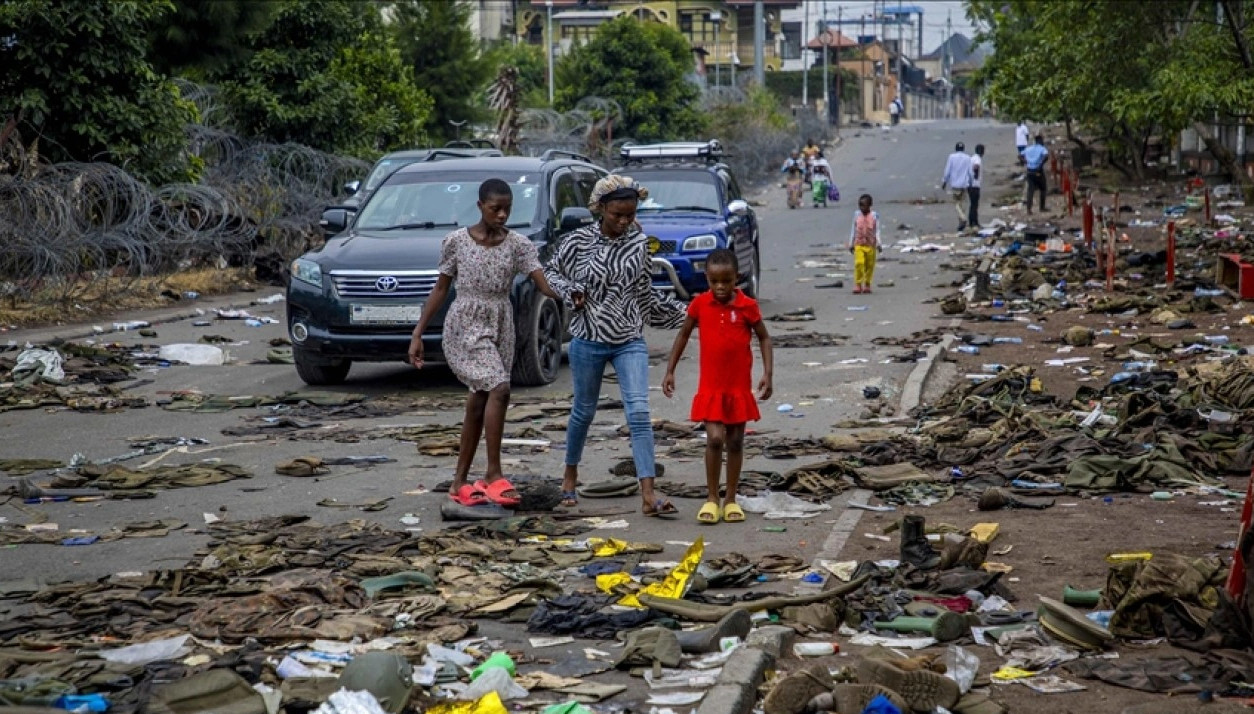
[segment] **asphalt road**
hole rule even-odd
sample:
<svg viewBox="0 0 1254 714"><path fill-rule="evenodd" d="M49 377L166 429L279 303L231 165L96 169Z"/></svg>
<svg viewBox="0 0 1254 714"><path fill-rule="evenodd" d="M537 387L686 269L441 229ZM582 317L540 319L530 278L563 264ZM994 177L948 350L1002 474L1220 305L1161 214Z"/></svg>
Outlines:
<svg viewBox="0 0 1254 714"><path fill-rule="evenodd" d="M775 335L810 331L846 335L849 339L837 347L777 349L775 394L750 438L827 435L836 421L859 416L866 407L861 388L876 384L893 405L913 364L882 364L898 347L875 347L869 340L944 325L934 305L920 304L956 276L941 269L946 253L901 253L894 244L909 237L953 243L956 217L950 203L916 205L911 201L942 198L936 186L955 141L988 145L987 174L997 180L1011 174L1012 127L975 120L906 124L891 131L845 129L842 144L829 152L842 195L839 206L787 210L783 189L773 186L758 197L764 265L762 310L768 316L812 306L815 321L767 323ZM429 491L451 475L453 459L423 457L411 443L385 439L345 443L322 441L243 441L220 434L260 410L248 409L216 414L174 413L151 407L108 414L86 414L49 409L0 413L0 457L68 459L77 452L95 460L129 452L128 438L150 435L200 437L212 444L163 458L162 464L212 458L248 468L254 478L206 487L164 491L151 500L35 505L64 531L76 528L100 530L126 522L174 517L190 527L163 538L123 540L80 547L32 546L0 549L0 576L37 574L47 578L98 578L115 572L181 566L204 542L205 514L234 521L288 513L308 514L325 523L358 517L401 529L405 514L417 515L424 530L441 528L438 507L445 495ZM244 344L227 347L233 362L221 367L171 367L139 375L154 382L131 391L155 399L186 388L227 395L279 394L304 387L291 366L263 364L269 340L283 335L282 324L251 328L236 320L197 328L187 319L158 325L159 338L146 340L131 332L106 336L125 343L195 342L204 334L222 334ZM705 537L707 558L739 551L751 556L777 552L812 557L832 529L838 510L809 521L787 521L785 532L764 532L762 527L776 524L751 515L745 524L704 527L694 521L700 500L679 499L680 519L666 522L639 516L639 497L582 502L584 511L621 510L630 528L599 534L667 544L665 553L652 558L675 561L697 536ZM870 192L883 221L885 244L875 282L893 281L870 296L852 296L852 264L845 246L857 195ZM382 395L420 392L460 398L465 391L444 368L421 372L399 364L355 366L348 384L337 391ZM654 371L653 416L683 422L696 381L696 344L678 371L678 397L668 401L659 390L672 332L650 332L650 348L659 355ZM622 411L601 412L585 457L584 482L606 478L608 465L631 454L627 440L616 435ZM398 462L369 469L337 467L325 478L294 478L274 474L275 463L299 456L388 455ZM559 476L563 452L557 447L541 453L509 454L506 471ZM383 424L458 423L461 410L339 422L359 428ZM666 462L667 477L698 485L704 478L700 460ZM53 335L82 335L84 326L10 333L12 340L39 342ZM516 394L567 398L571 387L565 367L556 383L543 389L517 389ZM316 506L327 497L351 504L393 498L379 513ZM745 468L781 471L807 461L751 459ZM249 307L254 314L282 318L282 304ZM19 524L27 519L21 512L0 507L0 514ZM843 290L816 287L843 278ZM776 411L785 402L795 407L789 414ZM606 394L617 397L615 384L606 383ZM985 199L985 217L997 216ZM217 303L248 301L239 295ZM125 462L132 468L150 458Z"/></svg>

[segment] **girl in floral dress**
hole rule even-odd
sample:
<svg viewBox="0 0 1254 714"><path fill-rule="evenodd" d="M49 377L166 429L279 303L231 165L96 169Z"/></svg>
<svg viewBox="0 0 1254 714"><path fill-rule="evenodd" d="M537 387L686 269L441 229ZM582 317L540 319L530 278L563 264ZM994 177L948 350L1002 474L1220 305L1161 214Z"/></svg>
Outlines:
<svg viewBox="0 0 1254 714"><path fill-rule="evenodd" d="M505 227L512 209L512 193L507 182L492 178L481 185L477 203L482 219L471 227L455 230L443 239L438 280L427 301L413 334L408 352L409 361L420 370L424 365L423 335L430 320L442 310L451 284L456 281L458 291L444 321L442 347L447 363L458 379L470 389L462 426L457 465L449 496L461 505L480 505L490 501L506 507L517 506L519 495L504 476L500 461L500 449L509 397L516 338L510 294L516 274L528 274L541 293L558 300L564 299L546 281L535 245L528 238ZM486 431L488 465L483 479L472 484L466 482L481 436Z"/></svg>

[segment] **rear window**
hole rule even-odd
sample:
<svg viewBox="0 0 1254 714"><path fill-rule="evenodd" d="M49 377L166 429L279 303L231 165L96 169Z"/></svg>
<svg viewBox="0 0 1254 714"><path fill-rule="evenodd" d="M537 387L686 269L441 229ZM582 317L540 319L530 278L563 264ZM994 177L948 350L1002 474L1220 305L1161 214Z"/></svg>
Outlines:
<svg viewBox="0 0 1254 714"><path fill-rule="evenodd" d="M433 171L397 174L376 190L362 209L355 225L358 230L379 230L401 225L431 224L435 227L464 227L478 223L480 216L477 206L479 186L489 178L500 178L510 185L514 197L509 226L517 228L531 225L536 216L541 192L540 173L506 175L471 172L445 173Z"/></svg>

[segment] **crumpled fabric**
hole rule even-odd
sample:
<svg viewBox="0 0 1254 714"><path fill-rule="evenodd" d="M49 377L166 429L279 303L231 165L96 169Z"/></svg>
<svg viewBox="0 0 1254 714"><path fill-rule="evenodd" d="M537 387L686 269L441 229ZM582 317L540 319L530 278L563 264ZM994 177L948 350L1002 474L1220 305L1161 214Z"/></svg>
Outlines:
<svg viewBox="0 0 1254 714"><path fill-rule="evenodd" d="M566 595L541 601L527 621L527 632L557 635L568 635L584 639L613 640L619 631L637 628L657 618L659 614L649 609L617 611L606 609L616 601L617 597Z"/></svg>
<svg viewBox="0 0 1254 714"><path fill-rule="evenodd" d="M63 358L57 350L51 349L29 348L19 354L16 364L9 375L12 380L22 385L32 384L40 381L53 384L62 384L66 377L63 367Z"/></svg>
<svg viewBox="0 0 1254 714"><path fill-rule="evenodd" d="M369 598L359 584L347 578L319 570L293 570L274 576L264 592L244 597L210 599L195 610L188 621L188 629L195 637L233 643L255 638L261 641L304 640L321 638L346 640L359 635L364 641L380 636L390 629L390 620L382 617L339 614L337 610L361 610L369 604Z"/></svg>
<svg viewBox="0 0 1254 714"><path fill-rule="evenodd" d="M1114 609L1109 628L1115 636L1145 639L1164 636L1172 640L1194 640L1202 635L1213 612L1219 605L1219 589L1223 586L1226 570L1217 558L1191 558L1171 553L1156 553L1150 560L1115 565L1110 568L1103 596L1103 609Z"/></svg>

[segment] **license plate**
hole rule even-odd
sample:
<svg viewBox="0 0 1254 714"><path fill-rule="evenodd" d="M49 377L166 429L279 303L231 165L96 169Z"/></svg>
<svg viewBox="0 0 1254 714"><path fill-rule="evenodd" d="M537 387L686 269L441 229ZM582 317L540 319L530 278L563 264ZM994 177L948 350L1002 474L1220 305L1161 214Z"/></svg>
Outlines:
<svg viewBox="0 0 1254 714"><path fill-rule="evenodd" d="M423 304L386 305L351 304L350 309L350 321L354 324L390 325L405 324L415 324L420 320Z"/></svg>

